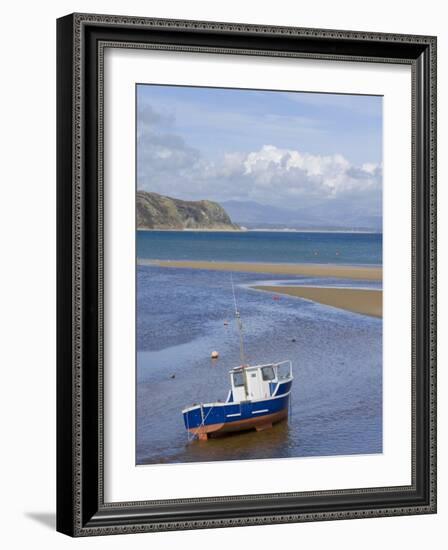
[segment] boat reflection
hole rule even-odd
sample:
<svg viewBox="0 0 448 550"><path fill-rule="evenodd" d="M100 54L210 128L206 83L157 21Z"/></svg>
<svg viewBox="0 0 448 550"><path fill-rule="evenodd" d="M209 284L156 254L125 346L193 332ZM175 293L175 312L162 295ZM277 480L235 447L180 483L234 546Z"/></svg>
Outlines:
<svg viewBox="0 0 448 550"><path fill-rule="evenodd" d="M280 450L284 450L292 444L289 423L285 420L274 425L271 429L260 432L253 431L237 432L210 439L206 441L197 440L191 441L186 445L181 456L184 460L197 462L203 462L219 460L240 460L253 458L255 455L258 459L269 458L276 455Z"/></svg>

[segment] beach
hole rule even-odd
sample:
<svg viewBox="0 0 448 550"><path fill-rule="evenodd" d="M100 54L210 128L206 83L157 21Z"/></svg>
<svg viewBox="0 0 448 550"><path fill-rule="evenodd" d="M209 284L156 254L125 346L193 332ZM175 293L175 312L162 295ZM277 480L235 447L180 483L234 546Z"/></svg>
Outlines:
<svg viewBox="0 0 448 550"><path fill-rule="evenodd" d="M358 280L373 281L382 281L382 268L378 266L360 266L332 264L290 263L241 262L215 261L171 260L160 260L142 259L138 258L138 265L156 265L160 267L195 269L225 271L231 271L255 273L263 273L281 275L294 275L312 277L327 277Z"/></svg>

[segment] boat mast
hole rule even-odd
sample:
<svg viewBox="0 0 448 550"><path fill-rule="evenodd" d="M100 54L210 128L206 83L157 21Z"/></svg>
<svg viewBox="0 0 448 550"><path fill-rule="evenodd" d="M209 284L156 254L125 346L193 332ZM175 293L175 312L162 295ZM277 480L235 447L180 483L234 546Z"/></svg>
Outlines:
<svg viewBox="0 0 448 550"><path fill-rule="evenodd" d="M246 398L248 398L249 393L248 388L247 376L245 368L245 355L244 350L243 331L243 327L242 322L238 308L237 303L232 274L231 275L231 281L233 297L234 301L235 313L236 320L239 333L240 347L240 358L242 370Z"/></svg>

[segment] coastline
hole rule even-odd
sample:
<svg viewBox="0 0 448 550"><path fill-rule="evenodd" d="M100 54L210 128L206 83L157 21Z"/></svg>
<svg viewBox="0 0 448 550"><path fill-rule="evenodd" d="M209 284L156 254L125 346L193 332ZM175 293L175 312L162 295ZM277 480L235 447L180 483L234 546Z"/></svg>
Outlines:
<svg viewBox="0 0 448 550"><path fill-rule="evenodd" d="M322 229L292 228L272 229L274 228L248 228L244 226L240 226L239 228L187 228L153 228L137 227L136 232L219 232L240 232L249 233L253 232L274 233L283 233L328 234L354 234L377 235L382 235L382 231L369 230L335 229Z"/></svg>
<svg viewBox="0 0 448 550"><path fill-rule="evenodd" d="M137 265L152 265L169 268L213 270L220 271L234 271L288 275L298 275L314 277L327 277L360 280L371 281L382 281L382 267L378 266L365 266L330 264L311 264L299 263L295 264L269 263L232 262L228 261L176 260L153 260L138 258Z"/></svg>
<svg viewBox="0 0 448 550"><path fill-rule="evenodd" d="M230 233L236 232L236 233L240 232L244 232L248 231L239 227L208 228L172 228L174 229L166 228L161 229L153 228L149 228L139 227L135 230L138 232L199 232L209 232L213 233L220 232L232 232Z"/></svg>
<svg viewBox="0 0 448 550"><path fill-rule="evenodd" d="M350 288L316 287L298 286L253 286L254 289L275 294L282 294L296 297L308 300L329 306L353 312L380 318L382 317L382 290Z"/></svg>

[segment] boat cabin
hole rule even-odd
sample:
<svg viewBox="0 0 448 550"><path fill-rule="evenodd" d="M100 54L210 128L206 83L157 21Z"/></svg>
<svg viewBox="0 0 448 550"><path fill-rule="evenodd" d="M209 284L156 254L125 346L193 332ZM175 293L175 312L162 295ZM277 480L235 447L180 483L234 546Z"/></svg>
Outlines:
<svg viewBox="0 0 448 550"><path fill-rule="evenodd" d="M292 365L290 360L279 363L251 366L242 366L236 367L230 371L231 387L227 402L238 402L252 400L260 400L269 398L275 395L279 385L284 383L292 379Z"/></svg>

